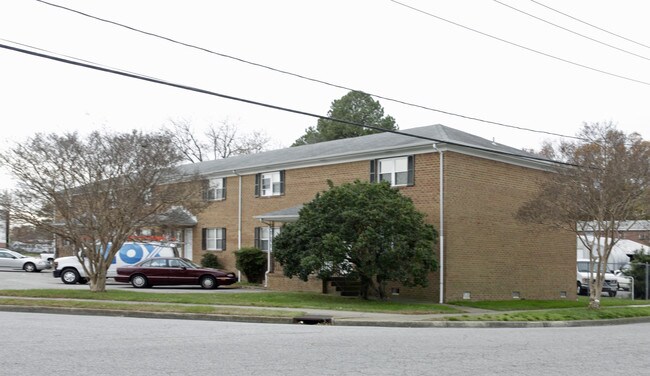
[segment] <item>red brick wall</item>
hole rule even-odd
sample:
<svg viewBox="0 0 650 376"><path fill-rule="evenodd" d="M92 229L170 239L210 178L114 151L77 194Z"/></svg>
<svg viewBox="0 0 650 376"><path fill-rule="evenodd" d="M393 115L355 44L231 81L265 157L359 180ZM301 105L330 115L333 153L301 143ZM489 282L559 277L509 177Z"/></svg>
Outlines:
<svg viewBox="0 0 650 376"><path fill-rule="evenodd" d="M566 291L568 298L575 298L575 239L574 235L518 222L513 218L519 206L536 191L536 179L543 178L544 173L530 169L445 151L445 301L461 300L464 292L470 292L472 300L511 299L513 291L518 291L522 299L558 299L561 291ZM242 175L242 247L254 246L254 227L265 225L252 217L295 206L312 200L316 193L327 189L327 179L331 180L337 185L357 179L367 181L369 176L369 161L363 161L334 165L286 170L284 195L271 197L254 197L255 175ZM239 177L227 177L227 200L213 203L207 210L198 215L199 224L194 232L194 261L201 261L201 227L227 227L227 250L216 254L226 269L235 270L234 252L237 248ZM415 155L415 186L399 188L403 194L412 198L417 208L427 215L427 221L439 230L439 153ZM279 290L321 291L323 285L317 280L306 282L283 277L279 266L269 277L269 288ZM425 288L408 288L392 283L388 288L399 288L399 296L437 302L439 298L439 273L431 273L429 286ZM434 250L438 256L439 245Z"/></svg>
<svg viewBox="0 0 650 376"><path fill-rule="evenodd" d="M512 299L512 293L517 291L523 299L558 299L563 290L569 299L575 299L575 235L541 226L520 223L514 218L518 209L537 189L537 182L545 177L543 172L454 153L445 153L445 255L446 263L445 280L446 301L461 300L464 292L470 292L472 300L493 300Z"/></svg>

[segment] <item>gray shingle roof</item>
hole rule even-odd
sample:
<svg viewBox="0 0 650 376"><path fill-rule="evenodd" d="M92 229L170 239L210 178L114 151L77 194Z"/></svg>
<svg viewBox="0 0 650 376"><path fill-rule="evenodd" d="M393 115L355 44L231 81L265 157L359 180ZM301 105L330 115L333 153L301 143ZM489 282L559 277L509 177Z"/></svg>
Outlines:
<svg viewBox="0 0 650 376"><path fill-rule="evenodd" d="M234 171L263 169L267 166L280 166L284 164L309 163L317 163L328 159L352 157L383 150L387 151L427 146L436 143L468 147L525 157L540 157L521 150L497 143L453 128L438 124L429 126L407 129L399 132L427 138L425 139L387 132L314 144L275 150L255 154L232 157L225 159L214 160L180 166L184 172L197 172L201 175L233 174Z"/></svg>
<svg viewBox="0 0 650 376"><path fill-rule="evenodd" d="M266 221L272 221L285 222L294 221L298 219L300 210L302 209L303 205L299 205L292 207L283 209L263 214L253 217L259 219Z"/></svg>

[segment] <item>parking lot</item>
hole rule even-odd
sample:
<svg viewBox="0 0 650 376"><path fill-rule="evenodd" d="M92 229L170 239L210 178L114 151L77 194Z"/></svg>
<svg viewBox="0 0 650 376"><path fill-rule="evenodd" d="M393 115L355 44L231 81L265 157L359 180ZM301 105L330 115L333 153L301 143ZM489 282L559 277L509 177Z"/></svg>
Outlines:
<svg viewBox="0 0 650 376"><path fill-rule="evenodd" d="M0 270L0 289L74 289L89 290L89 285L76 284L72 285L65 284L58 278L54 278L51 269L36 273L30 273L20 270ZM107 290L120 289L132 291L149 292L180 293L237 293L266 291L262 289L248 288L243 288L235 286L225 286L210 290L203 289L199 286L156 286L152 288L140 289L133 288L131 284L123 283L118 283L108 278L106 285Z"/></svg>
<svg viewBox="0 0 650 376"><path fill-rule="evenodd" d="M65 284L58 278L54 278L51 269L36 273L30 273L19 270L0 270L0 289L73 289L88 290L90 286L81 284L69 285ZM199 286L156 286L152 288L140 289L133 288L131 284L123 283L118 283L108 278L106 285L107 290L118 289L140 292L184 293L233 293L256 292L267 291L261 288L257 289L248 287L244 288L236 286L222 286L215 290L209 290L203 289ZM630 291L618 291L616 298L623 299L631 299ZM602 295L607 298L607 293Z"/></svg>

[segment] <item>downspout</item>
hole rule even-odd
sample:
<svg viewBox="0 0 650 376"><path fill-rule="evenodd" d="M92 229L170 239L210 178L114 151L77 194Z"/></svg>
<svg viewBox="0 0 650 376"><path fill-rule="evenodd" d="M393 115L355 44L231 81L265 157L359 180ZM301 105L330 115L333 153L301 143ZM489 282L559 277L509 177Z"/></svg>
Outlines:
<svg viewBox="0 0 650 376"><path fill-rule="evenodd" d="M238 223L237 227L238 235L238 245L237 250L241 249L242 233L242 180L242 176L234 169L233 172L238 178ZM237 269L238 275L238 281L241 281L241 271Z"/></svg>
<svg viewBox="0 0 650 376"><path fill-rule="evenodd" d="M439 252L440 280L439 284L440 288L439 297L439 303L444 304L445 297L444 294L444 275L445 269L444 246L444 156L443 151L439 150L434 143L434 149L439 151L439 202L440 200L439 209Z"/></svg>

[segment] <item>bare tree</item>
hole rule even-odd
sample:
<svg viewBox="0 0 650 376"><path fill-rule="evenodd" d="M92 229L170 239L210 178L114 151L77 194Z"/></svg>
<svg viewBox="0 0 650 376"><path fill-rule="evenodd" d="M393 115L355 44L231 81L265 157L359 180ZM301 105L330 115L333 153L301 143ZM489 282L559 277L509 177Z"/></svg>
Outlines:
<svg viewBox="0 0 650 376"><path fill-rule="evenodd" d="M238 154L253 154L262 152L268 149L270 138L265 132L256 130L252 132L245 134L241 137L238 148Z"/></svg>
<svg viewBox="0 0 650 376"><path fill-rule="evenodd" d="M263 131L255 131L248 133L241 133L238 126L226 120L222 121L218 125L210 124L200 137L188 119L178 119L170 120L171 126L165 127L165 131L168 136L177 146L184 159L191 163L206 161L212 159L221 159L238 155L258 153L267 149L270 139Z"/></svg>
<svg viewBox="0 0 650 376"><path fill-rule="evenodd" d="M238 155L258 153L264 151L270 139L264 132L256 131L246 134L240 134L237 126L227 121L222 121L219 126L211 125L206 133L212 154L214 159L226 158Z"/></svg>
<svg viewBox="0 0 650 376"><path fill-rule="evenodd" d="M627 134L617 130L613 123L603 123L585 124L579 135L580 141L562 142L554 146L546 143L543 153L567 164L557 166L556 173L540 184L539 194L520 208L518 212L519 219L529 222L543 223L574 232L590 252L590 263L593 267L594 278L589 281L590 297L589 308L600 309L600 298L608 259L614 246L619 239L619 226L622 220L636 220L644 217L650 208L650 142L644 140L637 133Z"/></svg>
<svg viewBox="0 0 650 376"><path fill-rule="evenodd" d="M171 127L164 127L164 131L167 135L178 148L179 151L184 158L191 163L200 162L208 159L208 152L209 146L207 143L196 138L194 130L190 121L186 119L170 119Z"/></svg>
<svg viewBox="0 0 650 376"><path fill-rule="evenodd" d="M146 134L135 132L116 134L94 132L84 139L75 133L67 133L62 136L38 134L4 153L0 157L18 182L16 190L2 200L14 221L31 225L54 234L81 252L75 252L88 277L91 291L105 291L106 273L115 255L136 229L151 224L161 215L182 207L197 214L204 206L198 178L175 167L183 158L176 146L164 133Z"/></svg>

